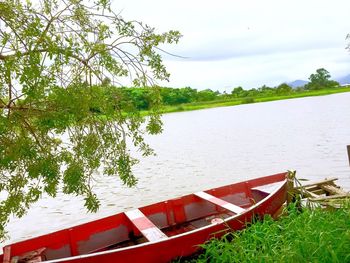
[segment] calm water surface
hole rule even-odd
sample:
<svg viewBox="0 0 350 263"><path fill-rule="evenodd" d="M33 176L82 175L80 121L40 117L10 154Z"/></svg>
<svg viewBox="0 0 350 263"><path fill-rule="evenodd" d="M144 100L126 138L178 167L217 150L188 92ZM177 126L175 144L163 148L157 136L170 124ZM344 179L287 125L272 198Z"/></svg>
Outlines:
<svg viewBox="0 0 350 263"><path fill-rule="evenodd" d="M160 136L149 137L148 141L157 152L157 156L144 159L134 170L139 179L138 187L131 189L122 186L116 178L98 175L95 189L101 199L102 205L100 211L94 215L86 213L80 198L61 195L57 199L45 198L36 204L26 216L20 219L13 218L8 226L11 238L7 243L57 230L144 205L185 194L255 177L281 172L291 169L296 170L299 178L318 179L334 176L339 178L339 183L350 191L350 170L345 146L350 144L350 93L334 95L261 103L163 115L164 131Z"/></svg>

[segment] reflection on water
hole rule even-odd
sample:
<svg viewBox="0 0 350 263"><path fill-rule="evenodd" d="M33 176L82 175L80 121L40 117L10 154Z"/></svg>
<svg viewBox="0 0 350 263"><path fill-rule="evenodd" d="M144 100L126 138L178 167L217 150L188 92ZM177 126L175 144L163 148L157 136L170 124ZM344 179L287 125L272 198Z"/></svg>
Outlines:
<svg viewBox="0 0 350 263"><path fill-rule="evenodd" d="M86 214L81 198L60 195L57 199L47 198L37 203L26 216L20 219L13 219L8 226L11 241L15 241L88 221L111 214L181 195L255 177L296 169L300 178L317 179L333 176L340 178L339 183L350 191L350 170L345 146L350 143L350 93L326 96L288 100L188 112L168 114L163 117L164 131L162 135L149 137L148 140L158 155L144 159L135 169L139 182L136 188L128 189L115 178L98 174L95 189L101 199L102 207L97 214Z"/></svg>

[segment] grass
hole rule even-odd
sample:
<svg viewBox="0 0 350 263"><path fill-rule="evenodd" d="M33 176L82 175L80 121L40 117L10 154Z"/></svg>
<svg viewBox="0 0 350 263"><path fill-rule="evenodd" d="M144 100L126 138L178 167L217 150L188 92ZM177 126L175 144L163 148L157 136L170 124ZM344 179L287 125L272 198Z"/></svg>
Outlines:
<svg viewBox="0 0 350 263"><path fill-rule="evenodd" d="M294 208L290 209L289 215L275 221L270 217L265 217L264 221L256 222L244 230L227 234L220 240L214 239L203 245L204 251L199 257L189 262L216 262L220 263L243 262L350 262L350 204L346 206L336 211L328 211L320 209L311 210L307 209L301 212Z"/></svg>
<svg viewBox="0 0 350 263"><path fill-rule="evenodd" d="M263 97L254 97L238 98L234 98L227 100L217 100L205 102L200 102L184 104L172 106L164 106L162 112L167 113L185 111L189 111L203 109L218 107L230 106L234 106L244 104L261 102L265 102L279 100L298 98L314 96L318 96L327 95L346 92L350 92L350 87L340 87L338 88L327 89L311 91L306 91L295 93L288 95L275 96Z"/></svg>

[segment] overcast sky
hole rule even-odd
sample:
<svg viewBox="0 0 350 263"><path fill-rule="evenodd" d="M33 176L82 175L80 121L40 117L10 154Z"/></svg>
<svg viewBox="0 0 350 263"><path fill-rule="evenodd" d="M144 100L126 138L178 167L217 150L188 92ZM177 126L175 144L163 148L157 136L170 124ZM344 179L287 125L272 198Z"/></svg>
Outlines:
<svg viewBox="0 0 350 263"><path fill-rule="evenodd" d="M298 79L306 79L319 68L325 67L334 78L350 74L350 53L345 48L350 41L345 39L350 30L350 0L294 0L287 1L279 0L226 0L213 0L209 1L183 0L172 1L152 0L116 0L112 2L113 10L120 11L124 18L142 21L156 28L161 32L174 29L179 31L184 35L177 46L167 46L165 50L187 58L182 59L166 56L164 58L165 64L171 75L169 83L161 83L166 86L177 87L189 86L200 90L208 88L228 92L234 87L241 86L246 89L259 87L264 84L272 86Z"/></svg>

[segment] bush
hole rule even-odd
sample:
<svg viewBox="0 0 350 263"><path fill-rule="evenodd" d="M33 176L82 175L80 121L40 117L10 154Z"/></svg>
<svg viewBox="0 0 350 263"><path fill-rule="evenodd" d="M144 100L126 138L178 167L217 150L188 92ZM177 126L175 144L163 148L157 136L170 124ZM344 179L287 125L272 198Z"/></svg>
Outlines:
<svg viewBox="0 0 350 263"><path fill-rule="evenodd" d="M254 98L250 97L245 97L247 98L242 99L242 104L246 104L253 103L255 102Z"/></svg>
<svg viewBox="0 0 350 263"><path fill-rule="evenodd" d="M349 206L335 211L327 211L319 209L313 210L306 210L300 213L297 209L293 209L289 216L282 218L276 222L270 217L266 217L263 221L258 222L247 228L239 232L235 232L228 234L219 240L215 239L204 245L204 253L191 262L282 262L350 262L350 211Z"/></svg>

